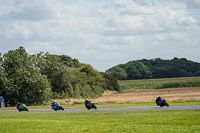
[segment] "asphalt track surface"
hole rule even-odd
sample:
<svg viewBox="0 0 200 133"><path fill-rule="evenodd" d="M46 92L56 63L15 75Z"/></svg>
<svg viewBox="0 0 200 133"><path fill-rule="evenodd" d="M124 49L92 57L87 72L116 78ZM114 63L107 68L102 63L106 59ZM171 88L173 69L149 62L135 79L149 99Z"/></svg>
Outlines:
<svg viewBox="0 0 200 133"><path fill-rule="evenodd" d="M167 109L172 110L177 110L192 109L200 109L200 105L194 105L190 106L173 106L165 107L153 106L149 106L133 107L109 107L97 108L97 110L148 110L157 109L161 110L165 109L163 110ZM63 111L89 111L85 108L68 108ZM29 109L29 111L53 111L55 110L49 109ZM18 112L18 110L0 110L0 112ZM95 109L90 109L93 110Z"/></svg>

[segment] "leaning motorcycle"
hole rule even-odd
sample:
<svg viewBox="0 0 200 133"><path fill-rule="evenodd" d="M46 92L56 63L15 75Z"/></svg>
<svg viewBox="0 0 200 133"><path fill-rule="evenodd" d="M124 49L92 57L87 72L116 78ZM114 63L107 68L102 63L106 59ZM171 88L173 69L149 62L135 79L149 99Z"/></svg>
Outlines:
<svg viewBox="0 0 200 133"><path fill-rule="evenodd" d="M165 98L157 97L156 100L157 107L158 106L162 107L165 106L169 107L169 105L166 101Z"/></svg>
<svg viewBox="0 0 200 133"><path fill-rule="evenodd" d="M21 103L18 103L16 106L17 110L18 108L18 111L22 112L20 111L29 111L25 104Z"/></svg>
<svg viewBox="0 0 200 133"><path fill-rule="evenodd" d="M93 108L96 109L98 108L95 106L93 101L87 101L89 102L85 103L85 107L89 110Z"/></svg>
<svg viewBox="0 0 200 133"><path fill-rule="evenodd" d="M64 108L59 104L61 103L57 103L52 105L51 105L53 110L55 111L60 110L64 111Z"/></svg>

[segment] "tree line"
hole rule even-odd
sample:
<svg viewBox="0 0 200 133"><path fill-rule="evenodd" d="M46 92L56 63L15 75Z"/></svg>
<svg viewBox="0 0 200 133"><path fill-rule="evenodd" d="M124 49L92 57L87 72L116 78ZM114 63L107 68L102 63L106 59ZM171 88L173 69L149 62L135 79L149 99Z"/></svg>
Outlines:
<svg viewBox="0 0 200 133"><path fill-rule="evenodd" d="M159 58L152 59L148 60L146 59L138 60L134 60L124 64L120 64L106 70L106 73L110 75L113 75L118 78L116 79L123 80L142 79L161 78L168 78L183 77L187 77L200 76L200 63L195 62L188 60L184 58L178 58L174 57L174 58L170 60L166 60Z"/></svg>
<svg viewBox="0 0 200 133"><path fill-rule="evenodd" d="M23 47L19 47L18 49L14 50L10 50L2 56L0 53L0 95L5 97L3 98L12 105L14 105L18 102L23 102L28 105L39 104L49 100L53 98L94 98L102 95L105 90L115 90L119 91L119 86L116 78L106 73L101 73L94 69L91 65L87 64L80 63L77 59L73 59L69 56L65 55L58 55L41 52L33 55L29 55Z"/></svg>

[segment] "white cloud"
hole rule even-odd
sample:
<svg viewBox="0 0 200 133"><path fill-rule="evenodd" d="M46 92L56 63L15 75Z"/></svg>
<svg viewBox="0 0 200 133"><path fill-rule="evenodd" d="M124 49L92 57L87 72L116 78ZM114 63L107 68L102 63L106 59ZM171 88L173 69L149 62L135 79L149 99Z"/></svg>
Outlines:
<svg viewBox="0 0 200 133"><path fill-rule="evenodd" d="M188 8L200 8L200 0L186 0Z"/></svg>
<svg viewBox="0 0 200 133"><path fill-rule="evenodd" d="M183 57L199 61L200 54L193 54L192 49L197 49L194 51L199 51L200 47L199 44L200 38L196 36L200 34L199 15L194 16L188 7L197 7L199 1L195 0L189 1L169 1L169 2L149 0L115 0L100 1L78 0L74 1L54 0L36 0L32 1L20 0L12 0L8 1L0 0L0 40L1 52L6 52L6 50L14 49L21 45L25 47L29 53L34 54L42 51L57 54L66 54L81 61L82 62L91 64L96 68L101 71L118 64L124 63L128 61L144 58L154 58L158 57L163 58Z"/></svg>

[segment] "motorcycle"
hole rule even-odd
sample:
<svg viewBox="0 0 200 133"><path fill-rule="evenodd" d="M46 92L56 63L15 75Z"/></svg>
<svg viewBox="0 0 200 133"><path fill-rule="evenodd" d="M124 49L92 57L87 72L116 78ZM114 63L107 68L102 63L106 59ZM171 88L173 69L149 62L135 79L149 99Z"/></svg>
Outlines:
<svg viewBox="0 0 200 133"><path fill-rule="evenodd" d="M169 107L169 105L166 101L165 98L157 97L156 100L157 107L158 106L162 107L165 106Z"/></svg>
<svg viewBox="0 0 200 133"><path fill-rule="evenodd" d="M93 108L96 110L97 108L94 104L94 103L95 102L91 101L86 100L85 103L85 107L89 110Z"/></svg>
<svg viewBox="0 0 200 133"><path fill-rule="evenodd" d="M53 110L55 111L60 110L64 111L64 108L59 104L61 103L56 103L51 105Z"/></svg>
<svg viewBox="0 0 200 133"><path fill-rule="evenodd" d="M17 103L16 108L19 109L17 110L21 112L22 111L29 111L25 104L21 103Z"/></svg>

